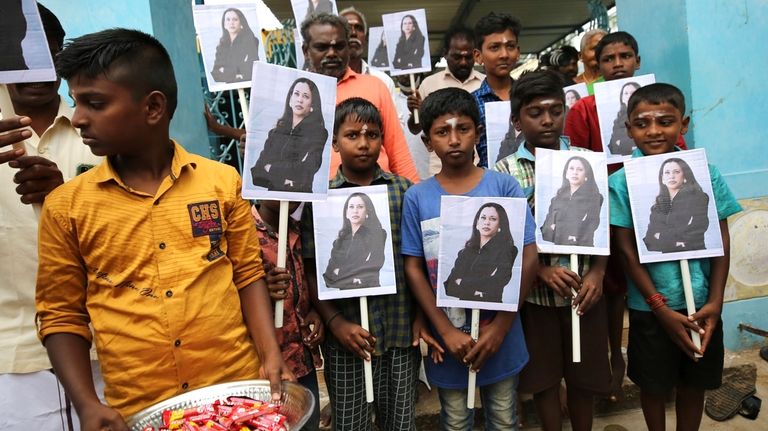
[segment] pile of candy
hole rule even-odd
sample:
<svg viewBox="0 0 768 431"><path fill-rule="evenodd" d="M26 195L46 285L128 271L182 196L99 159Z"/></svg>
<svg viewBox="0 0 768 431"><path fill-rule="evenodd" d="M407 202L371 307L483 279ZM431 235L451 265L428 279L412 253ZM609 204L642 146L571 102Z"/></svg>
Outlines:
<svg viewBox="0 0 768 431"><path fill-rule="evenodd" d="M163 426L159 428L148 426L141 431L169 431L173 430L186 431L205 431L209 430L230 431L287 431L286 417L279 413L280 406L265 402L242 397L229 397L223 400L218 400L213 403L187 409L167 410L163 411Z"/></svg>

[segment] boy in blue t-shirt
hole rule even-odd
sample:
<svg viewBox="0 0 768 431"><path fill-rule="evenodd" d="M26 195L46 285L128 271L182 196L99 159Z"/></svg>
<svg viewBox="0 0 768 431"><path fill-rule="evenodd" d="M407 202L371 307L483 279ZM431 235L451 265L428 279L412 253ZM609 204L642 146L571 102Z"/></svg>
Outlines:
<svg viewBox="0 0 768 431"><path fill-rule="evenodd" d="M729 267L729 233L726 218L742 210L715 166L710 165L709 170L720 226L724 255L719 257L688 260L697 313L687 316L679 262L675 261L641 264L638 256L625 173L623 168L610 176L610 216L619 248L624 259L628 282L629 333L628 356L628 377L640 387L643 413L649 430L663 430L665 426L665 402L671 389L676 389L677 429L698 429L702 416L705 390L718 388L721 383L724 353L721 315L724 289ZM674 146L679 137L687 132L690 118L685 116L684 95L673 85L658 83L637 89L628 102L627 130L637 147L632 157L669 153L680 150ZM701 333L701 349L697 349L689 337L689 329ZM695 354L704 355L696 359Z"/></svg>
<svg viewBox="0 0 768 431"><path fill-rule="evenodd" d="M478 167L473 164L473 152L479 136L479 113L473 97L463 89L445 88L430 94L423 102L420 113L424 134L423 139L428 150L436 152L442 163L442 170L433 177L411 188L406 192L402 220L402 250L407 280L415 298L430 321L433 333L438 339L442 349L431 349L432 360L425 363L428 380L437 387L441 405L441 429L472 429L473 410L467 409L467 383L469 366L478 371L477 379L485 414L487 429L517 429L517 420L515 400L518 374L529 360L520 323L516 312L482 312L480 334L476 343L470 336L470 309L436 308L437 245L440 210L440 197L444 195L459 195L477 197L526 197L517 181L512 177ZM536 275L537 257L534 233L535 224L529 209L526 217L520 302L524 301Z"/></svg>

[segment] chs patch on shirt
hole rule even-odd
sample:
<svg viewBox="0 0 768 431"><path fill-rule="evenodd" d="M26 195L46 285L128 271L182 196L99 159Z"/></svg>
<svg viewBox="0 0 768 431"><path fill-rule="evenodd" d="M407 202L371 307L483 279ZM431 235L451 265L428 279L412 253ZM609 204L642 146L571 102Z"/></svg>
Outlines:
<svg viewBox="0 0 768 431"><path fill-rule="evenodd" d="M212 235L219 235L223 233L222 222L221 218L220 205L218 201L210 201L206 202L188 204L188 210L192 228L193 237L207 236Z"/></svg>

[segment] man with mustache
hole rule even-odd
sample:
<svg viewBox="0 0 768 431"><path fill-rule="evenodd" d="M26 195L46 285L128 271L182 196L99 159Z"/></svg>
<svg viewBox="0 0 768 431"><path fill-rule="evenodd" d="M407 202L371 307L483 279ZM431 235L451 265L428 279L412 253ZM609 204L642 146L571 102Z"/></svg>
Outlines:
<svg viewBox="0 0 768 431"><path fill-rule="evenodd" d="M322 13L310 15L301 25L303 43L302 48L305 58L309 59L310 69L314 72L337 78L337 104L351 97L361 97L371 102L380 111L382 118L383 148L379 155L378 162L382 169L407 178L415 183L420 180L413 162L402 130L400 126L396 109L392 98L385 85L378 79L372 76L358 73L349 67L350 55L349 37L350 31L345 19L331 14ZM332 151L330 179L335 176L341 161L338 153Z"/></svg>
<svg viewBox="0 0 768 431"><path fill-rule="evenodd" d="M349 31L349 67L358 74L368 74L380 79L386 85L388 90L394 99L396 94L395 87L393 80L390 76L378 69L370 67L368 63L364 60L364 56L367 45L367 22L365 17L362 12L353 7L348 7L340 12L339 15L347 20Z"/></svg>
<svg viewBox="0 0 768 431"><path fill-rule="evenodd" d="M71 123L73 111L57 94L60 83L59 79L51 82L9 84L8 89L17 116L0 112L0 204L3 216L0 220L0 231L6 232L0 254L0 358L0 422L8 430L43 429L50 430L79 429L80 424L55 375L45 350L37 337L35 322L35 289L38 261L38 217L32 204L40 204L53 189L100 162L101 158L93 155ZM54 57L63 45L65 32L56 16L42 5L38 5L43 26L51 53ZM98 363L93 362L91 367L96 373L96 385L100 395L103 389ZM11 144L23 142L23 149L12 149Z"/></svg>
<svg viewBox="0 0 768 431"><path fill-rule="evenodd" d="M462 26L451 27L446 33L443 42L443 55L446 60L447 68L437 72L425 78L416 92L408 97L408 107L411 112L411 116L408 121L408 129L415 134L421 133L421 125L415 124L412 113L414 109L419 109L422 100L435 91L444 88L454 87L461 88L471 93L475 91L480 87L486 76L474 69L475 60L472 53L475 47L475 36L473 30ZM440 171L442 165L440 159L432 151L429 155L429 176L433 175Z"/></svg>

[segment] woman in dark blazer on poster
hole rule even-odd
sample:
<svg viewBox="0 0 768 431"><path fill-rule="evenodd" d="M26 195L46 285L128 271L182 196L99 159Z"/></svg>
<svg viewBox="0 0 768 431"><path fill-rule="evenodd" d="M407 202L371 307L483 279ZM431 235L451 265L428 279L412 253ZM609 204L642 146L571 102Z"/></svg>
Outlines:
<svg viewBox="0 0 768 431"><path fill-rule="evenodd" d="M284 112L274 128L269 133L267 139L256 163L251 169L251 177L254 185L264 187L272 191L289 191L311 193L314 178L322 162L323 151L328 135L324 122L319 91L315 83L307 78L299 78L292 83L286 98Z"/></svg>
<svg viewBox="0 0 768 431"><path fill-rule="evenodd" d="M253 62L259 59L258 54L259 41L249 26L246 18L240 9L228 8L222 16L222 35L217 46L213 68L211 75L215 81L230 83L234 82L251 81Z"/></svg>
<svg viewBox="0 0 768 431"><path fill-rule="evenodd" d="M27 70L28 68L23 55L22 42L25 39L27 31L27 22L23 10L21 0L3 0L0 6L0 10L3 14L3 19L1 23L3 27L2 36L0 39L0 70L4 71L19 70Z"/></svg>
<svg viewBox="0 0 768 431"><path fill-rule="evenodd" d="M609 151L614 155L622 155L626 156L631 155L635 145L633 140L628 137L628 133L626 127L626 121L628 120L627 105L630 97L641 85L635 82L628 82L622 86L620 93L620 108L615 119L613 124L611 137L608 146Z"/></svg>
<svg viewBox="0 0 768 431"><path fill-rule="evenodd" d="M474 218L472 235L458 255L450 274L444 283L446 294L464 300L502 303L503 289L510 281L512 274L512 268L518 252L509 229L509 221L505 209L497 203L486 203L479 208Z"/></svg>
<svg viewBox="0 0 768 431"><path fill-rule="evenodd" d="M333 243L331 254L326 270L323 275L326 285L331 288L346 289L380 287L379 275L385 259L385 249L387 234L381 225L370 197L363 193L353 193L347 198L343 210L343 224L337 238Z"/></svg>
<svg viewBox="0 0 768 431"><path fill-rule="evenodd" d="M589 162L583 157L573 156L566 163L563 170L562 185L551 200L547 216L541 230L543 239L558 245L566 245L592 247L594 243L594 234L600 223L600 211L604 198L600 193L595 180L593 170Z"/></svg>
<svg viewBox="0 0 768 431"><path fill-rule="evenodd" d="M422 68L422 59L424 52L425 37L420 30L417 21L413 15L405 15L401 21L401 35L396 46L393 67L400 70L418 68Z"/></svg>
<svg viewBox="0 0 768 431"><path fill-rule="evenodd" d="M659 251L663 253L688 251L706 249L704 235L709 226L708 211L709 197L702 189L696 180L690 166L683 160L679 158L669 158L662 164L659 173L659 193L651 210L650 219L644 242L649 251Z"/></svg>

